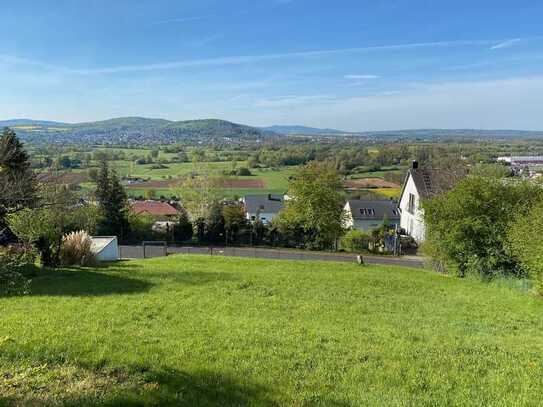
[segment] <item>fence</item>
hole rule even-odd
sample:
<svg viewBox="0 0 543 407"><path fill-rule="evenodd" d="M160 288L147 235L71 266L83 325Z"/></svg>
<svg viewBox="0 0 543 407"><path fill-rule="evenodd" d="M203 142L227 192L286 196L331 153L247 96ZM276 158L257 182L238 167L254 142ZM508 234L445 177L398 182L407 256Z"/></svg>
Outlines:
<svg viewBox="0 0 543 407"><path fill-rule="evenodd" d="M146 242L146 245L134 246L120 246L121 257L127 259L138 259L160 257L167 255L181 254L236 257L281 260L313 260L337 262L357 263L357 254L350 254L319 252L315 252L300 250L292 250L265 248L245 247L218 247L216 246L206 247L184 246L186 247L170 246L165 248L163 244L159 246L150 244L150 242ZM422 260L403 259L391 256L362 256L366 264L383 264L398 265L414 267L422 267Z"/></svg>

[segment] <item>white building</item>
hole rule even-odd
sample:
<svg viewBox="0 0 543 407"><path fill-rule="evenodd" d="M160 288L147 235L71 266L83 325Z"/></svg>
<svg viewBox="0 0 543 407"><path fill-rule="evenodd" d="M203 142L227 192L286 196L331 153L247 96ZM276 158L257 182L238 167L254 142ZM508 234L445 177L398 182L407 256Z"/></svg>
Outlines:
<svg viewBox="0 0 543 407"><path fill-rule="evenodd" d="M454 185L463 175L459 171L459 174L426 168L419 168L418 162L413 162L413 166L408 173L402 189L399 204L399 208L401 216L400 222L400 226L406 233L414 238L419 244L425 240L426 230L424 219L424 212L422 206L422 202L435 196L451 189Z"/></svg>
<svg viewBox="0 0 543 407"><path fill-rule="evenodd" d="M95 255L97 260L105 262L116 261L120 258L118 243L117 237L91 237L92 243L91 250Z"/></svg>

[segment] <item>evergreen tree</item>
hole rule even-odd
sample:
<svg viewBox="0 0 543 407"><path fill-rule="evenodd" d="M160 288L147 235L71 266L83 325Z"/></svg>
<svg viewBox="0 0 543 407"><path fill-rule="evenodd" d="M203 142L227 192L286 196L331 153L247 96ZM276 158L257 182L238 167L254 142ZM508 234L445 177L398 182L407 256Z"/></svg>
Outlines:
<svg viewBox="0 0 543 407"><path fill-rule="evenodd" d="M6 220L6 215L34 205L37 199L36 188L36 180L33 172L30 167L30 161L28 155L13 130L5 128L0 139L0 231L7 227Z"/></svg>
<svg viewBox="0 0 543 407"><path fill-rule="evenodd" d="M188 240L192 238L193 234L193 226L189 219L187 211L183 207L180 211L180 215L177 223L174 227L174 239L179 242L183 242Z"/></svg>
<svg viewBox="0 0 543 407"><path fill-rule="evenodd" d="M127 195L115 171L110 171L107 162L102 161L97 183L96 197L102 213L102 218L98 224L98 230L100 234L118 236L122 241L129 231Z"/></svg>

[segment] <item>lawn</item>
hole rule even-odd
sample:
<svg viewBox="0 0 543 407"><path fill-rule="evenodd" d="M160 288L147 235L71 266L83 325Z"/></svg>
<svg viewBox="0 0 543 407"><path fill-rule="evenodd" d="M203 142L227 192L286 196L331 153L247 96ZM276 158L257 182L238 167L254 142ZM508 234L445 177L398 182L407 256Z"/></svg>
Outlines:
<svg viewBox="0 0 543 407"><path fill-rule="evenodd" d="M44 273L34 278L31 296L0 299L0 404L39 405L256 405L329 405L333 406L398 405L434 406L439 405L542 405L543 399L543 300L509 286L457 279L422 271L392 267L363 267L347 264L275 261L197 256L181 256L164 259L125 262L97 269L75 269Z"/></svg>

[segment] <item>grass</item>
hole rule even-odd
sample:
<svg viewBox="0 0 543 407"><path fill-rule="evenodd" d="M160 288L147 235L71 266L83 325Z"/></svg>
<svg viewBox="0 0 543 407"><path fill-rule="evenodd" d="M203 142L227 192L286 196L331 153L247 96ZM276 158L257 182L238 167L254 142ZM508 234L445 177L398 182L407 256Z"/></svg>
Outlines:
<svg viewBox="0 0 543 407"><path fill-rule="evenodd" d="M476 405L541 405L543 401L543 301L517 289L395 267L360 267L348 264L274 261L196 256L180 256L164 259L126 262L97 269L73 269L44 273L34 278L32 296L0 299L0 404L25 405L300 405L358 406L363 405Z"/></svg>

